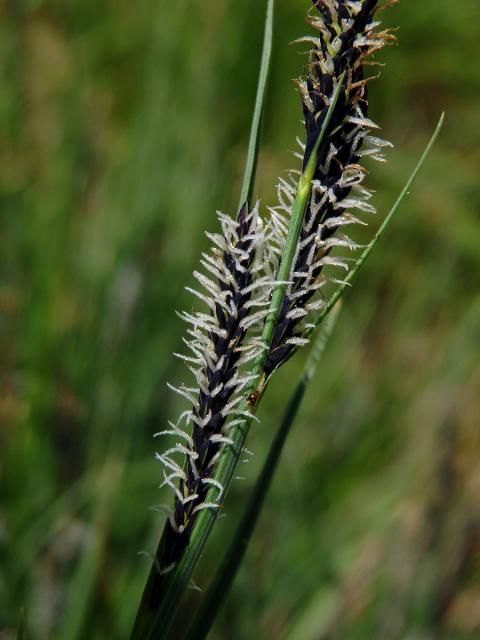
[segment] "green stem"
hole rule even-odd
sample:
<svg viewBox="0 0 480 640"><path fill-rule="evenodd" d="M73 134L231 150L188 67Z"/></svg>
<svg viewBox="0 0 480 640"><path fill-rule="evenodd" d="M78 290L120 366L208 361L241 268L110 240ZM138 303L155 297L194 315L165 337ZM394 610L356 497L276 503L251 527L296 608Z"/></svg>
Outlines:
<svg viewBox="0 0 480 640"><path fill-rule="evenodd" d="M212 584L209 589L203 601L200 609L188 633L187 640L203 640L207 635L229 591L246 551L260 513L262 509L288 435L297 415L307 388L315 373L337 319L340 303L338 303L323 326L313 346L298 384L290 399L282 421L269 450L266 460L252 492L249 497L249 502L243 514L232 541Z"/></svg>
<svg viewBox="0 0 480 640"><path fill-rule="evenodd" d="M268 0L263 47L261 61L254 112L252 120L250 135L239 206L239 211L246 201L250 203L255 178L260 136L260 129L262 118L266 87L268 78L272 50L273 28L274 0Z"/></svg>

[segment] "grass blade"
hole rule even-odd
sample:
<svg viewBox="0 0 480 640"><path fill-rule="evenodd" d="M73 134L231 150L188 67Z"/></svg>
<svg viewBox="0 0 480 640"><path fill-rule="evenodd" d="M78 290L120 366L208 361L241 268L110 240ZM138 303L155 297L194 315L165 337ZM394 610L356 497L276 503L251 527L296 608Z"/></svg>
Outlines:
<svg viewBox="0 0 480 640"><path fill-rule="evenodd" d="M273 479L285 442L297 415L308 386L314 375L336 322L340 308L338 303L323 325L309 355L302 375L290 399L283 418L272 443L263 467L235 533L234 537L210 588L203 601L200 609L189 631L188 640L203 640L207 635L234 580L247 548Z"/></svg>
<svg viewBox="0 0 480 640"><path fill-rule="evenodd" d="M259 145L260 131L264 102L272 52L273 30L274 0L268 0L262 53L254 112L252 120L248 149L239 205L239 210L245 202L250 203L255 177Z"/></svg>

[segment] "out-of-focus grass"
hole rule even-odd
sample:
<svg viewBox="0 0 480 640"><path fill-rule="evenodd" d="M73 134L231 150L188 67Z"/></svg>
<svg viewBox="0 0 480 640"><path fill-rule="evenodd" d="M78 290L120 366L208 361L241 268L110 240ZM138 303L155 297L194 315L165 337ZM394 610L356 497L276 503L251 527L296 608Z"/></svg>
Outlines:
<svg viewBox="0 0 480 640"><path fill-rule="evenodd" d="M214 225L214 209L235 207L253 102L262 31L263 3L216 0L145 3L6 2L1 11L0 187L2 204L0 310L2 368L0 382L0 629L14 629L22 605L28 610L29 638L127 638L149 563L136 552L153 550L163 519L146 507L162 502L160 469L153 461L152 433L177 411L177 402L165 389L165 381L184 375L170 354L180 346L182 330L173 310L192 305L182 289L206 241L201 231ZM386 51L387 68L371 91L374 115L396 147L387 166L371 168L379 210L389 207L443 108L448 111L445 129L410 199L349 294L339 326L291 440L246 561L212 637L304 640L324 638L476 638L480 630L479 529L480 437L478 433L480 306L479 78L476 61L478 0L464 0L461 8L448 1L404 2L383 15L390 25L400 24L399 45ZM295 135L301 132L298 100L290 82L304 61L288 43L300 34L308 2L278 2L274 58L257 189L263 200L272 201L276 176L291 165ZM273 383L249 446L256 454L233 489L226 519L220 521L196 581L205 586L262 459L291 383L302 364L300 355ZM189 608L200 597L192 592Z"/></svg>

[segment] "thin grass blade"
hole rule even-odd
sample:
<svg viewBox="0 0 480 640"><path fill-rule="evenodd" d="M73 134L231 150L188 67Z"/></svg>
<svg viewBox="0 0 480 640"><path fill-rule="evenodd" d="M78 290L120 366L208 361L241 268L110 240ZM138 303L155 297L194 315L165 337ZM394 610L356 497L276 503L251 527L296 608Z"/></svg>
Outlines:
<svg viewBox="0 0 480 640"><path fill-rule="evenodd" d="M259 144L261 123L271 59L273 36L274 0L268 0L262 54L258 81L255 105L252 121L249 142L240 199L239 206L239 211L246 201L250 204L255 178Z"/></svg>

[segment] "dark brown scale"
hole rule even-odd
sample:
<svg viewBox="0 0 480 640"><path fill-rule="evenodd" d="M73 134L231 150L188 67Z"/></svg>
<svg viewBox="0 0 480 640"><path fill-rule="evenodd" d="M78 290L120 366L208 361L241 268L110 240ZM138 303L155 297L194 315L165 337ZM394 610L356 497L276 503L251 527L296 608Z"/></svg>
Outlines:
<svg viewBox="0 0 480 640"><path fill-rule="evenodd" d="M332 16L330 11L326 5L321 1L323 0L313 0L313 5L319 10L323 17L326 26L331 25L332 23Z"/></svg>
<svg viewBox="0 0 480 640"><path fill-rule="evenodd" d="M341 20L342 19L348 19L349 17L348 9L347 8L342 1L338 9L338 14Z"/></svg>

